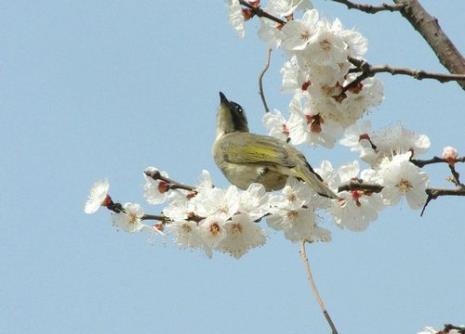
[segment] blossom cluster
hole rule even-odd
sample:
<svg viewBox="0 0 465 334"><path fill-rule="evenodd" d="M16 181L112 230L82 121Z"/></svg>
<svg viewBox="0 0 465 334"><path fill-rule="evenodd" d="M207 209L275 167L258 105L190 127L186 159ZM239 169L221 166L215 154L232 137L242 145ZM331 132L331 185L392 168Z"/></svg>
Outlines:
<svg viewBox="0 0 465 334"><path fill-rule="evenodd" d="M371 109L383 101L383 85L377 78L368 78L353 87L348 86L356 77L357 73L351 73L355 66L350 62L351 58L361 58L367 52L367 40L357 31L344 28L339 20L330 21L321 17L316 9L311 8L310 2L293 0L269 0L264 8L265 11L282 20L284 24L276 22L265 17L261 18L261 24L258 34L270 47L282 49L288 57L281 70L283 91L292 94L289 106L289 117L285 118L281 112L276 110L265 115L264 122L270 134L297 145L304 143L332 148L342 135L345 129L356 122ZM240 12L240 5L238 0L230 0L230 22L240 35L244 36L244 14ZM253 1L254 5L258 6L259 2Z"/></svg>
<svg viewBox="0 0 465 334"><path fill-rule="evenodd" d="M266 241L266 231L257 223L265 217L271 229L282 230L289 240L330 241L330 232L318 226L316 213L318 196L305 185L293 178L289 178L288 183L279 194L268 194L262 184L251 184L247 190L240 190L232 185L225 189L214 186L208 171L203 171L199 184L191 190L172 189L163 181L153 178L155 168L149 167L145 172L144 196L149 204L165 204L161 215L156 217L162 222L151 226L143 223L144 219L149 219L154 216L145 215L140 205L134 203L116 204L110 199L108 180L94 183L84 210L89 214L95 213L99 207L104 206L112 210L112 222L116 228L130 233L142 231L153 231L163 235L167 232L171 235L177 245L182 248L201 249L209 256L216 250L239 258L249 250L263 245ZM169 176L164 172L160 172L165 177Z"/></svg>
<svg viewBox="0 0 465 334"><path fill-rule="evenodd" d="M200 249L210 257L215 250L239 258L250 250L266 243L267 233L260 223L265 220L271 229L281 231L288 240L295 241L327 242L331 240L331 232L322 226L322 215L326 212L332 217L335 224L339 227L355 231L362 231L377 218L379 211L386 206L397 204L401 197L405 197L409 206L415 209L420 208L426 200L427 175L411 161L413 144L426 141L423 137L404 130L404 138L412 143L412 147L405 146L403 150L395 145L388 151L386 142L395 143L389 135L396 132L386 130L376 136L379 145L387 150L377 154L384 155L368 168L361 171L357 161L334 168L329 161L323 161L316 171L333 191L338 194L338 198L333 200L319 196L304 183L290 176L284 188L278 192L267 193L262 184L251 184L245 191L231 185L225 189L214 186L208 171L203 171L199 183L194 187L184 189L168 178L168 174L153 167L145 169L144 197L149 204L156 205L165 204L159 216L146 215L139 204L129 202L124 204L114 203L109 194L109 181L101 181L94 184L84 209L87 214L95 213L101 206L106 207L112 211L112 222L116 228L130 233L142 231L154 232L167 237L167 233L180 248ZM360 141L371 140L369 136L359 136L359 142L350 140L354 130L349 128L343 140L346 145L356 148ZM379 191L355 188L346 190L340 188L352 182L359 184L378 184ZM158 220L157 224L151 225L143 224L150 219ZM452 148L447 147L444 151L447 156L453 155Z"/></svg>

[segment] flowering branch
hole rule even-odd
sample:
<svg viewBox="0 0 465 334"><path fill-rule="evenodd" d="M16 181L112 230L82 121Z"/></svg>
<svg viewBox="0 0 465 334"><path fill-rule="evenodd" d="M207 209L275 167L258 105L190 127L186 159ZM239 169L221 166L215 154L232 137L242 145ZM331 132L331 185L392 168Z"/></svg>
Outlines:
<svg viewBox="0 0 465 334"><path fill-rule="evenodd" d="M349 182L342 185L338 187L338 192L347 191L362 191L367 194L376 193L380 193L384 187L378 184L373 184L365 183L360 179L354 179ZM436 199L441 196L465 196L465 186L461 185L455 189L429 188L425 190L428 196L426 201L422 209L420 216L423 216L425 210L430 201Z"/></svg>
<svg viewBox="0 0 465 334"><path fill-rule="evenodd" d="M301 243L300 252L301 257L304 263L305 268L307 273L307 278L313 293L319 305L322 312L332 331L332 334L339 334L329 314L326 309L325 305L321 297L317 288L312 274L311 269L306 252L305 245L307 241L303 240Z"/></svg>
<svg viewBox="0 0 465 334"><path fill-rule="evenodd" d="M425 160L411 159L410 161L417 166L421 168L422 167L423 167L426 165L437 163L449 163L449 161L443 158L441 158L436 156L432 158ZM465 156L462 157L454 159L454 162L465 162Z"/></svg>
<svg viewBox="0 0 465 334"><path fill-rule="evenodd" d="M348 0L331 0L334 2L340 3L346 5L348 9L355 9L368 13L372 14L377 13L383 11L388 11L392 12L395 11L399 11L405 6L402 4L394 4L394 5L383 3L380 5L358 4Z"/></svg>
<svg viewBox="0 0 465 334"><path fill-rule="evenodd" d="M261 9L259 5L253 4L250 3L244 0L239 0L240 4L246 7L251 10L252 14L257 16L260 17L264 17L269 19L283 26L286 22L275 16Z"/></svg>
<svg viewBox="0 0 465 334"><path fill-rule="evenodd" d="M144 171L145 175L152 178L152 179L161 181L159 187L165 189L161 189L159 190L164 190L160 192L165 192L170 189L181 189L189 191L195 192L195 188L192 186L180 183L162 175L158 170L148 170Z"/></svg>
<svg viewBox="0 0 465 334"><path fill-rule="evenodd" d="M342 94L349 90L358 86L362 81L379 73L389 73L393 75L403 75L410 76L418 80L429 79L433 79L442 83L452 81L465 82L465 74L457 74L437 73L429 72L422 70L416 70L408 68L394 67L387 65L372 65L365 61L350 57L349 61L357 67L352 69L348 72L362 72L354 80L342 88Z"/></svg>
<svg viewBox="0 0 465 334"><path fill-rule="evenodd" d="M258 84L259 82L259 93L265 109L265 113L269 112L269 108L265 98L263 87L263 78L265 74L269 68L270 64L272 50L270 47L267 51L267 57L265 65L262 71L260 72L259 77Z"/></svg>
<svg viewBox="0 0 465 334"><path fill-rule="evenodd" d="M141 217L141 220L154 220L161 221L163 224L167 224L172 222L174 221L170 218L164 215L160 215L144 214L145 215ZM194 214L190 214L187 218L186 220L197 222L199 222L205 218Z"/></svg>
<svg viewBox="0 0 465 334"><path fill-rule="evenodd" d="M443 329L436 334L448 334L450 331L454 330L458 331L459 334L465 334L465 327L463 326L457 326L450 324L445 324Z"/></svg>
<svg viewBox="0 0 465 334"><path fill-rule="evenodd" d="M400 12L410 23L416 31L418 31L430 46L443 66L447 68L452 73L461 74L465 74L465 59L449 38L441 28L437 19L429 14L421 5L418 0L392 0L399 5L403 5ZM458 81L458 84L465 90L465 81Z"/></svg>

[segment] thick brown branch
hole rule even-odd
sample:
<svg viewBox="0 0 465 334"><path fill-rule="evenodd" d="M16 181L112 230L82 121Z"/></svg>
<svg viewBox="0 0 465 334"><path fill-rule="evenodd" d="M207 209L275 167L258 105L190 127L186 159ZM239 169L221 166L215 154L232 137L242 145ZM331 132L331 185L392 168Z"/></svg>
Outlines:
<svg viewBox="0 0 465 334"><path fill-rule="evenodd" d="M460 74L465 74L465 59L459 51L441 28L437 19L429 14L421 5L418 0L394 0L395 3L403 6L400 11L403 16L410 22L414 29L418 31L430 46L443 66L447 68L451 73ZM459 85L465 90L465 81L458 81Z"/></svg>
<svg viewBox="0 0 465 334"><path fill-rule="evenodd" d="M259 17L264 17L269 19L281 25L283 25L287 22L275 16L270 14L263 10L259 7L252 5L246 1L244 0L239 0L240 4L250 9L254 15L258 16Z"/></svg>
<svg viewBox="0 0 465 334"><path fill-rule="evenodd" d="M383 3L380 5L358 4L348 0L331 0L334 2L340 3L346 5L348 9L354 9L362 11L368 13L372 14L377 13L383 11L389 11L391 12L396 11L400 11L404 5L400 4L393 4L395 5Z"/></svg>
<svg viewBox="0 0 465 334"><path fill-rule="evenodd" d="M351 73L360 73L354 80L342 88L342 94L349 90L358 86L362 81L379 73L388 73L392 75L404 75L412 77L418 80L429 79L433 79L442 83L452 81L460 81L465 83L465 74L457 74L439 73L429 72L422 70L416 70L408 68L396 67L388 65L372 65L365 61L359 59L351 58L348 60L357 67L350 70Z"/></svg>
<svg viewBox="0 0 465 334"><path fill-rule="evenodd" d="M272 50L270 47L267 51L267 56L265 65L263 69L260 73L258 79L259 89L259 93L266 112L266 113L269 112L269 108L267 103L266 100L263 87L263 78L265 74L269 68L270 64Z"/></svg>

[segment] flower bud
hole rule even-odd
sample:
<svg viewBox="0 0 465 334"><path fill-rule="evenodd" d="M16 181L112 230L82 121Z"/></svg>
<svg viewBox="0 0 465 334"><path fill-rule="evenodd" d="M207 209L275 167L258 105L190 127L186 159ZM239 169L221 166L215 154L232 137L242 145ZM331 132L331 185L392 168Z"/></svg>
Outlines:
<svg viewBox="0 0 465 334"><path fill-rule="evenodd" d="M449 165L454 165L456 161L458 154L457 149L453 147L449 146L445 146L442 153L442 158L447 161Z"/></svg>

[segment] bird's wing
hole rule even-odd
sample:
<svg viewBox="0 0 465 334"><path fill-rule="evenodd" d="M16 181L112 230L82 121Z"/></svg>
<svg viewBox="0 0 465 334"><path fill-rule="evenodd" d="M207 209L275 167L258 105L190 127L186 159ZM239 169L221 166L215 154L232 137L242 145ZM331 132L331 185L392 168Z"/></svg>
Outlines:
<svg viewBox="0 0 465 334"><path fill-rule="evenodd" d="M263 136L247 133L234 133L225 136L220 144L220 151L222 152L224 160L231 163L242 164L272 164L290 168L295 167L296 162L290 159L288 150L286 150L287 144L275 138L267 136Z"/></svg>

